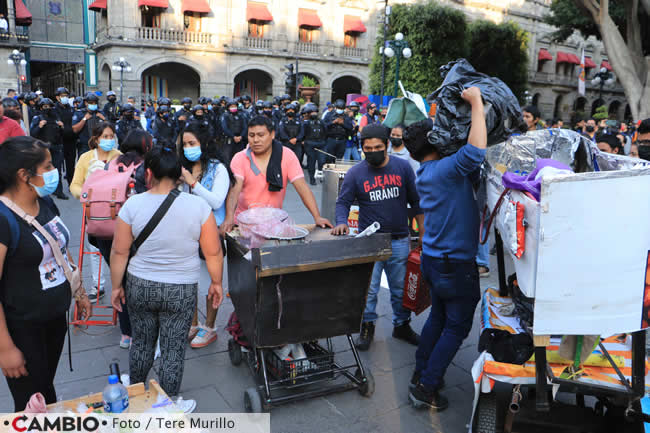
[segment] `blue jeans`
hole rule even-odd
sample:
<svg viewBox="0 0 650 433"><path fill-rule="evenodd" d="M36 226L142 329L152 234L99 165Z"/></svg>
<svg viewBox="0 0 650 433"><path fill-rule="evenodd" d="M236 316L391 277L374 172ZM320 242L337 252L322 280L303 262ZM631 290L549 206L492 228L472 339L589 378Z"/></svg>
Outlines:
<svg viewBox="0 0 650 433"><path fill-rule="evenodd" d="M476 258L476 262L478 266L481 266L489 269L490 264L489 253L489 242L484 243L483 245L479 244L478 246L478 250Z"/></svg>
<svg viewBox="0 0 650 433"><path fill-rule="evenodd" d="M354 146L346 147L343 158L345 160L356 160L354 161L360 160L360 156L357 148L356 145L352 145Z"/></svg>
<svg viewBox="0 0 650 433"><path fill-rule="evenodd" d="M416 371L421 373L420 382L427 388L433 390L437 389L448 367L452 361L462 342L468 335L472 327L474 312L480 298L480 288L478 270L475 263L455 263L422 255L422 269L423 275L430 287L432 304L429 316L423 327L418 348L416 352Z"/></svg>
<svg viewBox="0 0 650 433"><path fill-rule="evenodd" d="M404 284L406 272L406 264L409 252L409 237L407 236L401 239L392 240L392 255L388 260L375 263L373 270L370 287L368 294L366 306L363 316L363 322L373 322L377 320L378 316L376 313L377 300L381 282L382 271L386 271L391 297L391 303L393 311L392 322L394 326L402 325L410 320L410 311L406 310L402 305Z"/></svg>

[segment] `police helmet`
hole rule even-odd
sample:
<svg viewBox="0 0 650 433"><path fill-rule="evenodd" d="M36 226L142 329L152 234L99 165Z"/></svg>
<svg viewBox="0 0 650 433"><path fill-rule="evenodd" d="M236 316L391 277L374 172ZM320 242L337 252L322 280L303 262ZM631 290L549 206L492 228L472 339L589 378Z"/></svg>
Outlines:
<svg viewBox="0 0 650 433"><path fill-rule="evenodd" d="M156 112L160 114L163 113L168 113L169 111L169 106L165 105L159 105L156 111Z"/></svg>
<svg viewBox="0 0 650 433"><path fill-rule="evenodd" d="M160 97L157 102L158 105L164 105L169 106L171 105L171 101L169 98L165 97Z"/></svg>
<svg viewBox="0 0 650 433"><path fill-rule="evenodd" d="M30 92L25 95L25 101L28 102L34 100L35 100L39 97L33 92Z"/></svg>
<svg viewBox="0 0 650 433"><path fill-rule="evenodd" d="M43 98L39 101L38 106L41 107L45 105L49 105L51 107L55 106L54 105L53 101L49 98Z"/></svg>
<svg viewBox="0 0 650 433"><path fill-rule="evenodd" d="M191 105L192 103L192 99L188 97L184 97L181 101L181 104L184 105L188 104Z"/></svg>
<svg viewBox="0 0 650 433"><path fill-rule="evenodd" d="M98 102L99 100L99 98L95 93L89 92L85 95L84 99L85 101L90 102Z"/></svg>
<svg viewBox="0 0 650 433"><path fill-rule="evenodd" d="M205 109L202 105L198 104L193 107L192 106L191 113L195 115L197 110L205 111Z"/></svg>
<svg viewBox="0 0 650 433"><path fill-rule="evenodd" d="M135 107L130 103L124 103L126 104L122 105L121 112L126 113L135 111Z"/></svg>
<svg viewBox="0 0 650 433"><path fill-rule="evenodd" d="M113 91L111 90L106 93L107 98L111 96L116 96L116 93Z"/></svg>
<svg viewBox="0 0 650 433"><path fill-rule="evenodd" d="M341 99L337 99L334 104L335 108L338 109L345 109L345 102Z"/></svg>
<svg viewBox="0 0 650 433"><path fill-rule="evenodd" d="M67 88L63 87L58 87L55 92L55 95L58 96L62 94L68 94L69 96L69 91Z"/></svg>

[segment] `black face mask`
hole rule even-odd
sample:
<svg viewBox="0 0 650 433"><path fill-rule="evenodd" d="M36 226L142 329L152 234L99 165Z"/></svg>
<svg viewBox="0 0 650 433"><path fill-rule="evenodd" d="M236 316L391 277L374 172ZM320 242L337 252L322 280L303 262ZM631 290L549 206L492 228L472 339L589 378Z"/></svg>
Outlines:
<svg viewBox="0 0 650 433"><path fill-rule="evenodd" d="M318 117L318 113L311 113L310 116L311 119L317 119Z"/></svg>
<svg viewBox="0 0 650 433"><path fill-rule="evenodd" d="M398 148L402 146L403 142L402 138L397 138L391 137L390 139L391 143L394 148Z"/></svg>
<svg viewBox="0 0 650 433"><path fill-rule="evenodd" d="M650 161L650 145L640 145L639 144L638 149L639 158L648 161Z"/></svg>
<svg viewBox="0 0 650 433"><path fill-rule="evenodd" d="M383 151L368 152L364 152L366 161L371 165L377 167L381 165L384 162L385 158L385 150L381 150Z"/></svg>
<svg viewBox="0 0 650 433"><path fill-rule="evenodd" d="M49 117L50 116L53 114L51 108L45 108L41 110L44 115Z"/></svg>
<svg viewBox="0 0 650 433"><path fill-rule="evenodd" d="M126 112L128 113L124 113L124 117L129 120L134 118L134 113L130 112Z"/></svg>
<svg viewBox="0 0 650 433"><path fill-rule="evenodd" d="M189 111L191 107L191 104L185 104L184 106L185 110Z"/></svg>
<svg viewBox="0 0 650 433"><path fill-rule="evenodd" d="M585 128L585 130L587 133L591 133L595 131L595 127L591 125L587 125Z"/></svg>
<svg viewBox="0 0 650 433"><path fill-rule="evenodd" d="M264 115L269 116L267 117L272 117L272 111L268 110L264 110Z"/></svg>
<svg viewBox="0 0 650 433"><path fill-rule="evenodd" d="M286 115L291 118L294 117L295 113L293 112L287 112Z"/></svg>
<svg viewBox="0 0 650 433"><path fill-rule="evenodd" d="M116 101L116 97L114 97L112 96L108 98L108 101L112 103Z"/></svg>

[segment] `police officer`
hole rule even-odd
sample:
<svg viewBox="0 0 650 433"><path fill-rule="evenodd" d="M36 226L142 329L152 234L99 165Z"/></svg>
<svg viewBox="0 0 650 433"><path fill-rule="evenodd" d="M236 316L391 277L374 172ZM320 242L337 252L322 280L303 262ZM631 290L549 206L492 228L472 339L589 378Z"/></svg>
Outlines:
<svg viewBox="0 0 650 433"><path fill-rule="evenodd" d="M156 111L154 107L153 102L151 98L149 98L146 103L146 107L144 117L145 115L146 121L146 129L151 135L152 133L152 123L156 116Z"/></svg>
<svg viewBox="0 0 650 433"><path fill-rule="evenodd" d="M89 92L85 96L83 101L78 110L74 112L72 119L72 129L74 133L78 135L78 141L77 146L78 154L80 155L90 150L88 145L88 141L94 127L102 121L106 121L106 117L99 110L99 106L98 105L99 99L96 94Z"/></svg>
<svg viewBox="0 0 650 433"><path fill-rule="evenodd" d="M220 123L214 108L212 99L208 97L199 97L199 104L203 107L205 115L209 123L212 132L210 138L214 139L221 136L221 132Z"/></svg>
<svg viewBox="0 0 650 433"><path fill-rule="evenodd" d="M152 124L153 135L155 144L161 145L166 143L169 144L173 144L176 142L177 132L173 119L171 115L169 105L159 105L157 109L156 117Z"/></svg>
<svg viewBox="0 0 650 433"><path fill-rule="evenodd" d="M302 142L304 135L303 125L300 119L297 118L297 108L294 104L290 104L286 107L285 116L278 126L278 138L282 143L285 146L291 149L296 154L298 161L302 163L303 152L302 147Z"/></svg>
<svg viewBox="0 0 650 433"><path fill-rule="evenodd" d="M84 99L82 96L78 96L73 99L73 112L82 108Z"/></svg>
<svg viewBox="0 0 650 433"><path fill-rule="evenodd" d="M207 110L201 105L195 105L192 109L192 114L188 121L187 121L186 125L194 124L198 126L203 134L211 139L213 139L215 136L214 130L207 114Z"/></svg>
<svg viewBox="0 0 650 433"><path fill-rule="evenodd" d="M181 100L182 108L176 112L175 117L179 128L184 128L184 123L190 118L192 109L192 98L186 97Z"/></svg>
<svg viewBox="0 0 650 433"><path fill-rule="evenodd" d="M327 142L326 151L331 154L336 156L336 159L340 159L344 156L347 140L353 131L353 124L351 118L345 115L345 104L343 100L340 99L335 102L335 110L330 113L325 117L324 121L327 131ZM331 162L334 162L330 156L326 159Z"/></svg>
<svg viewBox="0 0 650 433"><path fill-rule="evenodd" d="M282 109L274 111L272 103L266 100L263 104L262 114L272 119L273 120L276 131L280 123L284 116L284 111Z"/></svg>
<svg viewBox="0 0 650 433"><path fill-rule="evenodd" d="M243 105L243 110L249 119L253 116L254 110L251 97L248 95L243 95L241 98L241 102Z"/></svg>
<svg viewBox="0 0 650 433"><path fill-rule="evenodd" d="M114 91L107 91L107 102L104 106L102 111L104 116L106 120L114 124L118 121L119 117L120 106L117 102L116 95Z"/></svg>
<svg viewBox="0 0 650 433"><path fill-rule="evenodd" d="M131 130L139 129L143 129L140 121L135 118L136 109L132 104L128 103L122 106L121 113L122 114L121 118L117 123L116 127L116 131L119 143L123 143L126 138L128 134Z"/></svg>
<svg viewBox="0 0 650 433"><path fill-rule="evenodd" d="M264 112L264 102L263 100L259 100L255 102L254 111L253 117L259 115L264 115L263 110Z"/></svg>
<svg viewBox="0 0 650 433"><path fill-rule="evenodd" d="M348 110L353 113L353 119L358 122L360 119L362 115L360 113L360 105L359 103L355 101L351 101L348 105Z"/></svg>
<svg viewBox="0 0 650 433"><path fill-rule="evenodd" d="M35 92L30 92L25 95L25 103L27 104L28 112L28 123L31 125L32 120L35 115L38 114L38 108L37 104L38 96Z"/></svg>
<svg viewBox="0 0 650 433"><path fill-rule="evenodd" d="M40 113L33 117L30 127L30 135L40 140L50 144L50 151L53 164L59 172L60 179L63 178L64 155L63 138L64 124L59 117L54 107L54 102L48 98L42 98L39 102ZM55 197L66 201L68 198L63 192L62 182L60 181L54 194Z"/></svg>
<svg viewBox="0 0 650 433"><path fill-rule="evenodd" d="M55 111L59 118L64 123L63 134L63 148L66 176L66 180L71 183L74 173L74 169L76 161L77 145L77 136L72 129L72 119L74 111L70 103L68 89L64 87L60 87L56 89L55 96L57 101L55 105Z"/></svg>
<svg viewBox="0 0 650 433"><path fill-rule="evenodd" d="M307 105L304 110L306 114L310 117L303 122L304 134L304 150L307 155L307 168L311 185L316 185L315 174L316 162L318 162L318 170L322 170L326 155L316 150L325 148L326 143L326 128L318 113L318 107L313 105Z"/></svg>
<svg viewBox="0 0 650 433"><path fill-rule="evenodd" d="M137 102L135 96L128 96L127 99L127 103L131 104L134 108L134 119L140 121L141 113L140 108L139 110Z"/></svg>
<svg viewBox="0 0 650 433"><path fill-rule="evenodd" d="M225 162L229 164L235 153L243 149L247 133L247 121L246 116L239 112L238 105L234 99L230 99L226 105L227 110L221 118L221 127L224 135L223 154Z"/></svg>

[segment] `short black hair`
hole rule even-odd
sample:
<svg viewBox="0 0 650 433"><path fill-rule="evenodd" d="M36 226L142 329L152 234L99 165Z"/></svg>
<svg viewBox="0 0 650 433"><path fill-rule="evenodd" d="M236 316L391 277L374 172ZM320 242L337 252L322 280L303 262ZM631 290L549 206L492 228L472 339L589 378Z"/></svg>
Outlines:
<svg viewBox="0 0 650 433"><path fill-rule="evenodd" d="M438 151L428 140L428 133L433 129L433 122L431 118L428 118L421 121L416 122L408 126L403 132L403 141L412 158L417 161L421 162L424 157Z"/></svg>
<svg viewBox="0 0 650 433"><path fill-rule="evenodd" d="M176 182L181 176L181 163L176 153L174 145L170 143L165 143L160 146L156 146L145 155L145 169L150 169L155 179L160 180L166 177Z"/></svg>
<svg viewBox="0 0 650 433"><path fill-rule="evenodd" d="M250 120L248 124L248 128L252 127L253 126L265 126L269 132L271 132L275 131L275 127L274 123L269 117L260 115L257 115Z"/></svg>
<svg viewBox="0 0 650 433"><path fill-rule="evenodd" d="M134 163L139 163L143 159L146 153L152 149L152 136L147 132L138 128L130 131L120 145L119 149L123 154L118 157L118 163L123 163L126 167Z"/></svg>
<svg viewBox="0 0 650 433"><path fill-rule="evenodd" d="M621 153L622 148L620 140L616 135L607 133L603 133L596 136L596 143L607 143L613 150L618 148L618 153Z"/></svg>
<svg viewBox="0 0 650 433"><path fill-rule="evenodd" d="M20 169L25 169L30 173L35 174L37 166L43 163L47 156L48 144L44 142L29 136L21 136L17 137L12 137L4 141L0 146L0 193L3 193L9 189L13 188L17 182L17 174Z"/></svg>
<svg viewBox="0 0 650 433"><path fill-rule="evenodd" d="M387 127L383 125L379 124L369 124L362 129L360 136L360 140L362 147L365 140L368 139L377 138L381 140L386 146L388 142L389 131Z"/></svg>
<svg viewBox="0 0 650 433"><path fill-rule="evenodd" d="M528 112L532 115L534 119L540 119L541 115L540 111L538 107L534 105L529 105L525 107L524 107L522 111Z"/></svg>
<svg viewBox="0 0 650 433"><path fill-rule="evenodd" d="M650 118L647 118L640 123L637 129L638 134L646 134L650 133Z"/></svg>

